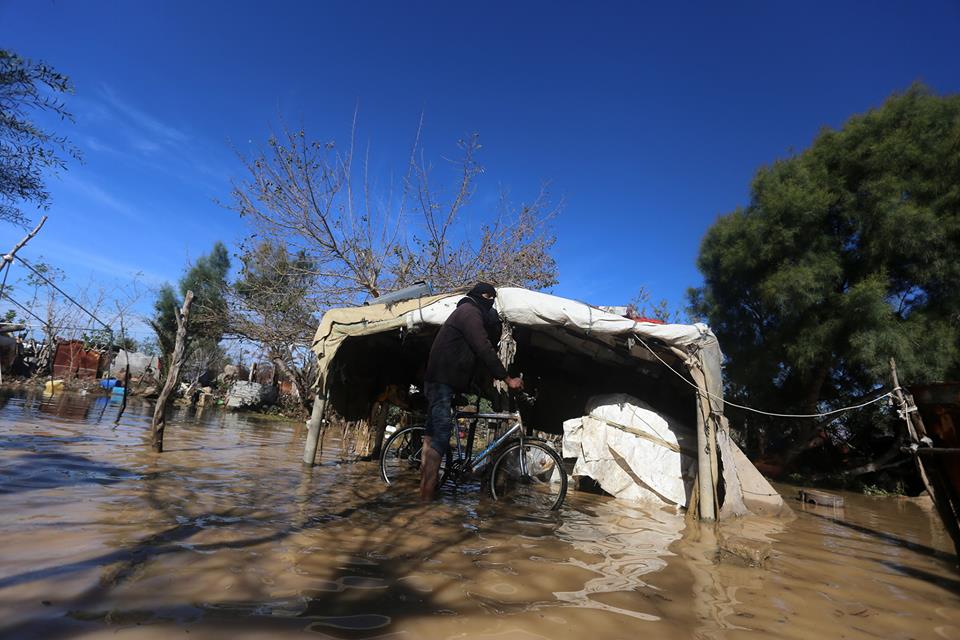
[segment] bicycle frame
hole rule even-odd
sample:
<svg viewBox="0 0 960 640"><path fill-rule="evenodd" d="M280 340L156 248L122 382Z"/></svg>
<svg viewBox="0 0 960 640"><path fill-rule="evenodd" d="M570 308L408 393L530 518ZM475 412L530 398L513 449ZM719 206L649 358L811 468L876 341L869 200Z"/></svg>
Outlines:
<svg viewBox="0 0 960 640"><path fill-rule="evenodd" d="M488 413L456 412L456 419L469 419L466 453L464 453L458 430L457 437L457 451L462 454L465 461L465 470L472 473L478 471L483 468L491 455L495 451L512 437L515 433L519 432L519 439L522 443L524 436L522 422L519 413ZM491 442L477 456L472 456L472 450L477 422L481 419L503 421L516 420L515 424ZM521 473L526 473L524 456L520 456Z"/></svg>

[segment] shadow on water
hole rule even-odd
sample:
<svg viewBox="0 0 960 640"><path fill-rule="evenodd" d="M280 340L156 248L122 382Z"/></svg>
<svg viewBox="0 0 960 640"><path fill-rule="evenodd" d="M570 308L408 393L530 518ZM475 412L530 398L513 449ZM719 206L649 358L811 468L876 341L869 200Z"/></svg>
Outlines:
<svg viewBox="0 0 960 640"><path fill-rule="evenodd" d="M58 606L69 610L72 617L90 621L106 619L111 612L98 609L109 602L113 611L124 608L122 600L112 594L127 581L136 578L144 565L168 554L210 554L223 550L240 550L281 543L292 536L328 529L332 540L341 539L344 550L353 549L363 554L348 559L323 584L301 591L296 598L272 601L256 600L229 600L199 605L206 615L228 626L243 618L243 628L273 628L277 618L300 619L308 623L308 630L334 629L339 637L360 637L406 617L442 614L446 609L430 599L429 594L404 582L404 578L430 562L433 556L462 543L474 534L469 528L452 528L453 534L417 547L416 551L391 557L384 555L384 542L415 522L430 522L432 506L413 503L376 493L372 496L350 489L340 499L350 497L351 504L335 512L310 515L268 535L238 538L222 542L185 545L185 541L204 531L235 526L239 518L249 524L249 517L233 509L204 514L138 541L134 545L76 563L62 565L0 579L0 589L97 567L104 569L97 584L69 600L58 602ZM335 528L361 513L366 523L358 535L352 528L348 540ZM54 625L43 630L46 638L71 638L77 630L71 625L61 629ZM12 637L27 636L37 620L27 620L4 631ZM148 618L158 620L183 614L173 610L166 612L162 608L149 611ZM146 499L155 508L168 509L161 496L148 489ZM446 578L449 585L459 581L455 574ZM389 598L382 593L389 585Z"/></svg>
<svg viewBox="0 0 960 640"><path fill-rule="evenodd" d="M0 638L108 637L118 633L157 639L190 632L191 637L464 637L509 638L630 637L644 633L657 638L721 637L744 628L779 637L860 636L861 614L842 619L815 614L826 593L844 616L865 601L877 636L897 637L906 621L923 631L960 625L950 612L960 608L956 580L936 576L943 557L921 528L880 534L869 522L824 518L798 519L803 526L739 526L739 535L760 535L774 550L767 570L717 563L713 528L690 525L677 513L572 492L562 512L544 517L512 511L473 491L448 492L436 504L418 504L415 485L383 486L372 463L341 464L330 441L319 466L304 470L299 463L303 442L303 426L226 413L174 410L169 420L167 452L157 455L147 447L150 404L133 403L117 428L110 409L82 399L52 403L42 398L11 397L0 409L0 490L0 532L5 544L0 566ZM876 584L892 584L901 610L886 615ZM871 540L871 558L861 558L859 537Z"/></svg>
<svg viewBox="0 0 960 640"><path fill-rule="evenodd" d="M85 483L103 485L111 484L138 477L137 475L124 469L92 460L86 457L65 452L46 451L34 453L29 452L20 454L14 458L5 458L0 465L0 494L7 494L22 491L41 490ZM6 443L0 441L0 448L9 448Z"/></svg>
<svg viewBox="0 0 960 640"><path fill-rule="evenodd" d="M64 420L68 423L84 424L91 419L100 419L100 406L107 406L108 398L102 397L61 395L52 397L35 395L10 402L9 395L3 395L3 401L0 405L0 419L11 419L24 427L20 433L4 431L0 434L0 450L6 454L0 458L0 495L23 491L42 490L81 484L107 485L139 477L126 469L78 452L77 449L94 448L97 444L108 441L109 435L82 432L67 432L34 419L41 414Z"/></svg>
<svg viewBox="0 0 960 640"><path fill-rule="evenodd" d="M956 558L953 554L924 545L887 532L881 531L839 518L829 516L811 511L807 511L808 515L825 520L835 525L873 537L888 543L908 549L916 553L936 558L948 562L955 562Z"/></svg>
<svg viewBox="0 0 960 640"><path fill-rule="evenodd" d="M960 595L960 580L941 573L936 573L924 570L901 563L897 563L885 560L880 560L881 564L896 572L916 579L925 581L947 590L949 590L956 594Z"/></svg>

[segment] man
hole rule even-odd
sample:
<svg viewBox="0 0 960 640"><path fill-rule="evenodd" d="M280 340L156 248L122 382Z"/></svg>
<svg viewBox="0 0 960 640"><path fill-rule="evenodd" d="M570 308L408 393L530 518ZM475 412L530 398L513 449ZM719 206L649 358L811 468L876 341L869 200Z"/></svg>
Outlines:
<svg viewBox="0 0 960 640"><path fill-rule="evenodd" d="M457 307L444 323L432 344L425 377L425 392L427 403L426 437L423 444L420 491L420 500L432 500L435 494L440 464L447 452L454 423L454 396L467 390L479 360L495 379L505 381L510 389L522 389L522 378L510 376L500 361L486 329L499 318L492 307L497 293L492 285L482 282L477 284L458 302Z"/></svg>

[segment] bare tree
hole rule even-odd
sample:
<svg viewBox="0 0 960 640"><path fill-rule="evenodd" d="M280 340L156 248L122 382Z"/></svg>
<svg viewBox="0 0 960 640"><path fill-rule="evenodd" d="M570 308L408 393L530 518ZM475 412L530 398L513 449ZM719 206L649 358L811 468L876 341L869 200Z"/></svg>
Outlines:
<svg viewBox="0 0 960 640"><path fill-rule="evenodd" d="M669 303L665 298L658 301L654 301L650 292L645 286L641 285L638 292L630 302L628 306L628 316L636 318L651 318L665 322L674 323L684 322L685 319L678 310L671 311Z"/></svg>
<svg viewBox="0 0 960 640"><path fill-rule="evenodd" d="M476 157L481 148L477 134L459 141L460 158L450 162L455 178L448 184L426 160L420 144L421 121L398 188L379 189L370 174L369 152L356 153L356 118L348 147L341 151L334 142L311 141L302 129L271 136L266 149L242 159L247 169L245 179L234 183L232 207L252 223L255 245L244 248L244 271L233 290L232 332L263 345L275 366L293 379L304 407L309 407L309 387L314 379L307 367L316 362L308 350L320 315L328 308L354 305L424 279L441 291L455 289L480 279L502 286L549 287L557 281L557 270L550 253L555 238L549 225L557 210L544 187L531 202L514 206L504 192L492 212L472 206L483 169ZM373 415L380 435L385 422Z"/></svg>
<svg viewBox="0 0 960 640"><path fill-rule="evenodd" d="M266 150L244 160L247 171L246 179L234 184L232 208L251 220L258 238L284 246L292 254L301 254L309 261L312 286L308 298L316 313L333 306L352 305L420 280L427 280L440 289L449 289L483 278L496 284L544 288L556 282L556 266L549 253L555 239L548 224L556 211L544 189L531 203L513 207L504 195L497 210L482 216L480 224L472 223L466 213L483 169L475 157L481 146L476 134L460 142L461 158L454 163L458 178L450 189L433 186L433 169L423 158L418 131L397 197L392 189L378 192L369 174L368 153L358 162L352 135L349 147L341 152L334 143L309 141L304 131L285 130L281 136L271 136Z"/></svg>
<svg viewBox="0 0 960 640"><path fill-rule="evenodd" d="M163 442L165 426L165 410L174 389L179 382L181 368L184 362L187 338L190 307L194 296L193 291L187 290L182 307L176 313L177 330L174 349L166 378L155 407L152 422L152 448L160 454L163 450Z"/></svg>

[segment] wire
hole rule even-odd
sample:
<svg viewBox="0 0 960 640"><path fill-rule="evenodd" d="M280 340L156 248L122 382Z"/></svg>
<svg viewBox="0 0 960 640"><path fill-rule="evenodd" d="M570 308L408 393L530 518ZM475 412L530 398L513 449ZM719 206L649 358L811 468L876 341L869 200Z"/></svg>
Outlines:
<svg viewBox="0 0 960 640"><path fill-rule="evenodd" d="M29 309L15 300L7 294L6 299L8 300L23 311L37 320L41 323L44 323L43 319L38 316ZM41 328L46 326L45 324L40 325L36 325Z"/></svg>
<svg viewBox="0 0 960 640"><path fill-rule="evenodd" d="M2 284L0 284L0 298L2 298L6 285L9 273L10 267L10 262L4 261L4 266L3 264L4 274Z"/></svg>
<svg viewBox="0 0 960 640"><path fill-rule="evenodd" d="M37 276L47 283L51 287L58 292L96 322L102 326L112 335L112 328L101 320L72 297L61 289L42 273L32 266L23 258L19 256L14 257Z"/></svg>
<svg viewBox="0 0 960 640"><path fill-rule="evenodd" d="M698 394L704 394L733 407L763 415L786 418L818 418L862 408L894 395L893 390L887 392L878 397L862 403L825 412L809 414L792 414L769 412L738 404L712 394L708 391L700 389L696 384L689 380L665 361L641 338L635 334L638 341L658 360L687 384L694 388Z"/></svg>

